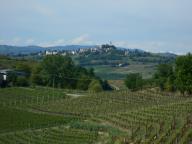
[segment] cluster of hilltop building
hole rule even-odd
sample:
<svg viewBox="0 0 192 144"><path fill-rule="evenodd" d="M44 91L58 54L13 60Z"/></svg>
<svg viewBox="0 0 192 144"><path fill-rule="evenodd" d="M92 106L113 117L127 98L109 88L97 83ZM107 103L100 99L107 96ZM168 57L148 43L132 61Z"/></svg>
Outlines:
<svg viewBox="0 0 192 144"><path fill-rule="evenodd" d="M106 53L114 49L116 49L116 47L112 45L102 45L100 46L96 46L88 48L82 48L70 50L71 49L65 50L47 50L44 52L39 53L39 55L64 55L64 56L67 55L78 55L90 53ZM129 51L124 49L124 55L128 55Z"/></svg>

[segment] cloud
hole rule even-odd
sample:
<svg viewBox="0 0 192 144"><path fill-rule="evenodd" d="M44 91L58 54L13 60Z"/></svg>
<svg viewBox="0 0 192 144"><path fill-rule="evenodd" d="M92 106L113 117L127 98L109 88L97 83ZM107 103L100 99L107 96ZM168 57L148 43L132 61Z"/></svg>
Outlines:
<svg viewBox="0 0 192 144"><path fill-rule="evenodd" d="M64 39L59 39L54 41L44 42L37 45L44 47L49 47L56 46L65 45L66 44Z"/></svg>
<svg viewBox="0 0 192 144"><path fill-rule="evenodd" d="M36 41L34 39L30 38L31 39L27 39L25 43L26 43L27 45L32 44Z"/></svg>
<svg viewBox="0 0 192 144"><path fill-rule="evenodd" d="M55 41L54 44L58 45L65 44L65 40L63 39L59 39Z"/></svg>
<svg viewBox="0 0 192 144"><path fill-rule="evenodd" d="M15 37L15 38L3 40L4 39L0 40L0 44L5 45L12 45L21 46L35 44L35 40L31 38L25 39L24 39L20 37Z"/></svg>
<svg viewBox="0 0 192 144"><path fill-rule="evenodd" d="M93 43L90 39L90 36L88 34L84 34L80 36L69 40L66 40L62 38L55 40L46 41L42 42L38 42L36 41L32 38L24 38L16 37L10 40L0 40L0 44L17 45L23 45L21 46L30 45L38 45L44 47L58 46L65 45L73 45L71 44L77 45L84 44L91 45Z"/></svg>
<svg viewBox="0 0 192 144"><path fill-rule="evenodd" d="M32 7L32 9L35 9L33 10L40 14L47 17L51 17L54 16L55 13L53 12L55 11L50 8L44 5L42 5L38 3L36 5L35 3Z"/></svg>
<svg viewBox="0 0 192 144"><path fill-rule="evenodd" d="M0 39L0 45L20 45L22 43L22 39L19 37L15 37L11 39Z"/></svg>
<svg viewBox="0 0 192 144"><path fill-rule="evenodd" d="M73 41L72 39L70 43L73 44L90 44L93 42L90 40L90 36L88 34L84 34L76 38L73 39Z"/></svg>
<svg viewBox="0 0 192 144"><path fill-rule="evenodd" d="M84 44L91 45L93 43L90 39L89 35L88 34L84 34L80 36L70 40L59 39L57 40L45 42L40 43L39 46L47 47L54 46L69 45L77 45Z"/></svg>
<svg viewBox="0 0 192 144"><path fill-rule="evenodd" d="M4 44L5 41L1 39L0 42L0 44Z"/></svg>
<svg viewBox="0 0 192 144"><path fill-rule="evenodd" d="M131 48L136 48L151 52L156 52L154 53L163 52L169 52L179 54L185 54L189 52L191 52L192 54L192 43L189 41L183 41L181 40L176 42L174 41L153 41L135 40L121 40L117 41L113 41L113 44L118 47ZM96 43L96 41L92 41L89 35L88 34L84 34L80 36L72 39L66 40L63 38L58 39L54 40L46 41L43 42L37 41L32 38L25 38L17 37L10 39L0 39L0 44L3 45L3 44L10 45L24 46L29 45L36 45L44 47L58 46L69 45L91 45L102 44L103 42L98 40Z"/></svg>
<svg viewBox="0 0 192 144"><path fill-rule="evenodd" d="M53 17L55 15L55 11L54 7L51 6L53 5L44 4L39 1L38 2L36 1L30 1L29 4L30 2L30 7L28 4L29 9L30 9L35 12L43 16L49 17Z"/></svg>
<svg viewBox="0 0 192 144"><path fill-rule="evenodd" d="M155 41L118 41L113 43L115 44L115 45L120 47L133 48L138 48L143 49L147 51L156 51L165 45L165 42Z"/></svg>
<svg viewBox="0 0 192 144"><path fill-rule="evenodd" d="M20 37L17 37L13 38L10 42L10 44L15 45L17 45L21 43L22 39Z"/></svg>
<svg viewBox="0 0 192 144"><path fill-rule="evenodd" d="M144 50L149 52L153 52L157 53L162 52L168 52L178 54L186 54L188 52L192 52L192 44L190 43L178 42L162 41L115 41L117 42L113 42L113 44L119 47L130 48L136 48Z"/></svg>

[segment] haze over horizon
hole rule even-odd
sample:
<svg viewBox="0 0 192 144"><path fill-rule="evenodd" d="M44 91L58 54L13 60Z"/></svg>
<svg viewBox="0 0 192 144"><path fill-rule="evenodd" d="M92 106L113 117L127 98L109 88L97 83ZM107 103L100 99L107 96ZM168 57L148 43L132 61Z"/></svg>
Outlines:
<svg viewBox="0 0 192 144"><path fill-rule="evenodd" d="M139 48L147 51L156 52L170 52L178 54L184 54L188 52L192 52L192 18L190 15L192 12L191 6L192 2L191 0L163 0L159 1L149 0L96 0L93 1L87 0L77 0L79 1L71 0L70 1L64 0L57 0L53 1L49 0L13 0L15 1L7 0L0 0L0 17L1 21L0 28L0 44L25 46L28 45L51 46L70 45L95 45L105 43L112 41L116 46L128 48Z"/></svg>

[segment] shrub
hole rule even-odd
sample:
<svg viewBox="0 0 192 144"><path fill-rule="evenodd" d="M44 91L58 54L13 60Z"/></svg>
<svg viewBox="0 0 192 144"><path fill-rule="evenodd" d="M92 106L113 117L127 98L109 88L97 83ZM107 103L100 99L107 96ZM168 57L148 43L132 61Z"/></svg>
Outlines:
<svg viewBox="0 0 192 144"><path fill-rule="evenodd" d="M102 92L103 90L102 86L99 80L93 80L89 85L89 91L92 92Z"/></svg>
<svg viewBox="0 0 192 144"><path fill-rule="evenodd" d="M133 91L137 90L142 88L143 84L143 82L142 75L138 73L130 73L132 74L128 74L125 80L125 84L127 87L128 88Z"/></svg>
<svg viewBox="0 0 192 144"><path fill-rule="evenodd" d="M16 84L16 86L29 86L30 84L29 85L29 80L25 77L17 77Z"/></svg>

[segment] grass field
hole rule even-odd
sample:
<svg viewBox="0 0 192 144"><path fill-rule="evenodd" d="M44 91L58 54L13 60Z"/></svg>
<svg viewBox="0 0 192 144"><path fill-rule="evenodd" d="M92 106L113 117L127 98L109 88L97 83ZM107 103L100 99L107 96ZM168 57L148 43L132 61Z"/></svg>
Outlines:
<svg viewBox="0 0 192 144"><path fill-rule="evenodd" d="M154 74L156 65L152 63L150 64L151 63L146 64L136 63L131 63L131 64L125 67L112 67L108 65L90 66L93 67L95 70L95 74L99 76L103 79L110 80L114 80L125 79L126 75L126 74L131 73L139 73L141 72L144 78L149 78Z"/></svg>
<svg viewBox="0 0 192 144"><path fill-rule="evenodd" d="M34 88L10 88L0 89L0 144L21 144L50 144L48 143L57 144L124 144L128 143L139 144L190 144L192 141L192 98L188 97L183 97L178 94L159 92L154 89L150 89L136 92L123 91L119 91L96 93L91 93L48 88L38 87Z"/></svg>

